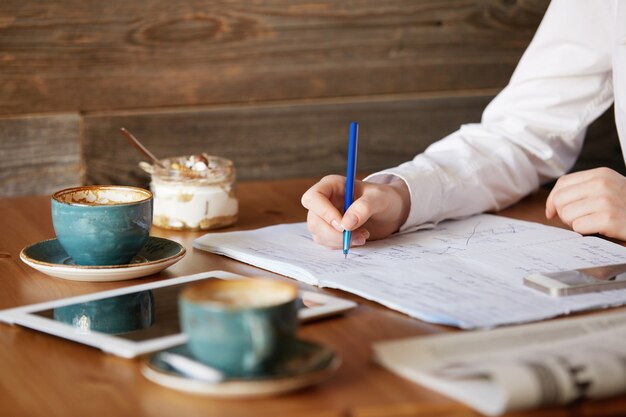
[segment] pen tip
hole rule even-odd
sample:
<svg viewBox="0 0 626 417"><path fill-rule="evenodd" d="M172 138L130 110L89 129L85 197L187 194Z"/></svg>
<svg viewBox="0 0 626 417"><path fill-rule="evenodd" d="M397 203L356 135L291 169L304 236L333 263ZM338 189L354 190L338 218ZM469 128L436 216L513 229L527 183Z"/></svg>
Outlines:
<svg viewBox="0 0 626 417"><path fill-rule="evenodd" d="M347 253L344 253L344 259L347 259Z"/></svg>

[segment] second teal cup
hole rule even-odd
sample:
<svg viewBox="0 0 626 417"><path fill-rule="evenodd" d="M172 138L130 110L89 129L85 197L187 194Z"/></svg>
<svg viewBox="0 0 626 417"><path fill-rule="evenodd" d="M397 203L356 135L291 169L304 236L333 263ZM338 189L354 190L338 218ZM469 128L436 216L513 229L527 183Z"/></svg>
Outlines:
<svg viewBox="0 0 626 417"><path fill-rule="evenodd" d="M293 345L298 324L297 309L298 291L295 286L283 282L259 279L224 280L214 279L189 286L182 291L179 301L181 327L188 337L188 347L194 358L231 376L240 376L261 375L274 367Z"/></svg>
<svg viewBox="0 0 626 417"><path fill-rule="evenodd" d="M133 258L148 241L152 218L152 193L144 189L125 186L101 186L97 185L71 188L59 191L53 194L51 203L53 225L59 242L71 258L79 265L118 265L130 263Z"/></svg>

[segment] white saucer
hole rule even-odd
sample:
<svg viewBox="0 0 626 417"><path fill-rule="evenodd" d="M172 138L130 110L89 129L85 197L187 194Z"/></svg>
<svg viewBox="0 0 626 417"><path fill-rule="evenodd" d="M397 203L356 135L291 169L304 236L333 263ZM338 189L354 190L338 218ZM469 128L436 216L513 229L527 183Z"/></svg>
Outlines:
<svg viewBox="0 0 626 417"><path fill-rule="evenodd" d="M176 242L163 238L151 236L146 244L130 264L103 266L84 266L76 265L61 246L57 239L50 239L33 244L23 249L20 254L20 259L26 264L39 271L51 276L68 280L94 282L115 281L125 280L142 277L156 273L168 267L182 259L186 252L185 248Z"/></svg>
<svg viewBox="0 0 626 417"><path fill-rule="evenodd" d="M279 361L272 370L263 375L237 376L227 377L224 381L217 383L207 382L184 375L160 359L158 352L144 359L141 370L145 377L158 384L175 390L212 397L235 398L254 398L280 394L304 388L323 381L331 376L337 369L341 362L339 356L329 348L318 344L298 339L290 352L285 354ZM167 351L193 359L186 346L182 345L165 350Z"/></svg>

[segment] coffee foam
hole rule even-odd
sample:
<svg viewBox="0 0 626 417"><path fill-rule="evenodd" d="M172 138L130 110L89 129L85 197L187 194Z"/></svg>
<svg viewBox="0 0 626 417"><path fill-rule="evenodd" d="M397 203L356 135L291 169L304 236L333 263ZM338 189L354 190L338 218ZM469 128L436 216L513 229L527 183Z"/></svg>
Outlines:
<svg viewBox="0 0 626 417"><path fill-rule="evenodd" d="M211 281L190 286L184 290L182 296L191 301L199 303L206 303L219 305L227 308L238 309L267 307L286 303L294 299L297 295L297 289L292 285L276 281L262 280L238 280L236 281Z"/></svg>
<svg viewBox="0 0 626 417"><path fill-rule="evenodd" d="M69 204L86 205L111 205L132 203L142 201L150 198L150 193L145 190L128 187L124 187L106 186L102 187L94 186L87 186L55 193L54 198L58 201Z"/></svg>

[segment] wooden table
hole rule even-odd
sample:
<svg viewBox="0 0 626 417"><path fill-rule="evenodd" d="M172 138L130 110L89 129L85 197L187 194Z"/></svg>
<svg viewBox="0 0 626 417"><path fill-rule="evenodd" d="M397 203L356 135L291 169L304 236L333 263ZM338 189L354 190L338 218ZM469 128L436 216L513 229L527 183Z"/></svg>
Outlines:
<svg viewBox="0 0 626 417"><path fill-rule="evenodd" d="M328 416L379 417L432 416L475 416L473 411L445 397L402 379L372 363L371 344L382 340L455 331L446 327L428 324L343 292L328 291L336 295L357 300L360 306L345 316L304 325L299 332L301 337L327 344L342 356L342 366L332 378L317 386L280 397L250 400L231 400L213 399L172 391L150 382L141 375L138 360L127 360L105 354L96 349L15 326L0 324L0 416L187 416ZM19 260L19 251L28 244L54 236L50 215L49 196L0 199L0 309L217 269L286 279L277 275L219 256L192 249L191 241L203 233L169 231L153 228L152 234L178 241L188 249L187 257L162 273L147 278L113 283L83 283L51 278L30 268ZM305 211L300 205L300 196L315 180L281 180L281 181L241 183L239 188L240 218L235 229L250 229L278 223L305 221ZM598 402L588 402L570 407L523 414L534 416L581 416L618 415L626 413L626 397ZM543 207L546 194L541 192L500 213L505 216L544 222Z"/></svg>

